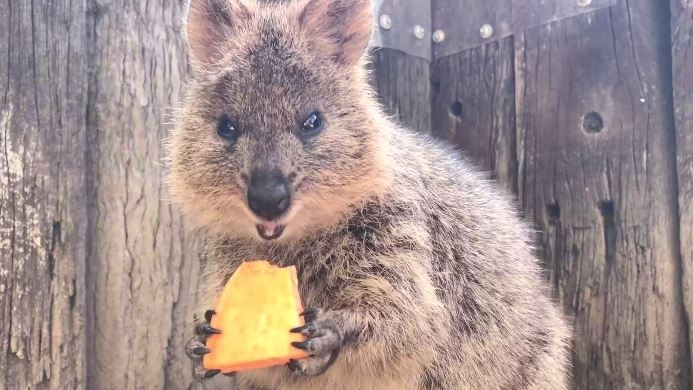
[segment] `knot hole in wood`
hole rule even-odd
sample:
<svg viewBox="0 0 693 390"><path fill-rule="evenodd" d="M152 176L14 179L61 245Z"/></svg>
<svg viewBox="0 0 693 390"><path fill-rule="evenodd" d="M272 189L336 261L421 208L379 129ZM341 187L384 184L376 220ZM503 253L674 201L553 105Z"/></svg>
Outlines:
<svg viewBox="0 0 693 390"><path fill-rule="evenodd" d="M592 134L600 133L604 127L604 121L602 117L599 113L593 111L588 113L583 116L582 127L585 132Z"/></svg>
<svg viewBox="0 0 693 390"><path fill-rule="evenodd" d="M451 114L457 117L461 117L463 114L463 105L461 101L460 100L456 100L451 104L450 109Z"/></svg>

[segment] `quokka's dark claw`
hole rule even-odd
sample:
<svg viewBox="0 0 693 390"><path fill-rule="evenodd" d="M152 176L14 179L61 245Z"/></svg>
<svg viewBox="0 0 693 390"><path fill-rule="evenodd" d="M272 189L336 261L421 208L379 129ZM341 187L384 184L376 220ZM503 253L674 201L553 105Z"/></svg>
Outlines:
<svg viewBox="0 0 693 390"><path fill-rule="evenodd" d="M306 335L314 334L316 331L316 327L314 323L310 322L302 326L294 328L289 331L292 333L300 333Z"/></svg>
<svg viewBox="0 0 693 390"><path fill-rule="evenodd" d="M316 314L321 309L315 308L308 308L301 313L300 316L308 316Z"/></svg>
<svg viewBox="0 0 693 390"><path fill-rule="evenodd" d="M301 326L294 328L290 329L290 332L293 333L303 333L305 329L306 331L306 326L304 325L305 326Z"/></svg>
<svg viewBox="0 0 693 390"><path fill-rule="evenodd" d="M205 379L207 379L211 378L221 372L222 371L218 369L214 369L212 370L207 370L203 375Z"/></svg>
<svg viewBox="0 0 693 390"><path fill-rule="evenodd" d="M302 342L292 342L291 345L296 348L306 351L310 352L311 348L311 342L309 339L308 341Z"/></svg>
<svg viewBox="0 0 693 390"><path fill-rule="evenodd" d="M236 374L235 370L234 372L223 373L223 375L228 377L232 377L236 375Z"/></svg>
<svg viewBox="0 0 693 390"><path fill-rule="evenodd" d="M192 349L192 351L194 354L202 356L203 355L210 353L211 351L209 348L200 346L202 347L196 347Z"/></svg>
<svg viewBox="0 0 693 390"><path fill-rule="evenodd" d="M221 330L214 328L207 324L203 324L198 326L198 331L199 333L204 335L221 334Z"/></svg>
<svg viewBox="0 0 693 390"><path fill-rule="evenodd" d="M207 323L210 323L212 318L216 313L214 310L207 310L204 315L205 319Z"/></svg>

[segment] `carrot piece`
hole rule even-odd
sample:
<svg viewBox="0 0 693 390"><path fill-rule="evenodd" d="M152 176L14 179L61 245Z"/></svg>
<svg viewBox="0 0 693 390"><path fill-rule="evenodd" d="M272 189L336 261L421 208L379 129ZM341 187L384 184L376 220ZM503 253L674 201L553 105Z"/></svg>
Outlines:
<svg viewBox="0 0 693 390"><path fill-rule="evenodd" d="M209 336L206 345L212 351L203 357L203 364L206 369L219 369L223 372L241 371L285 364L291 359L300 359L308 357L307 353L291 346L291 341L305 341L304 335L288 332L293 328L304 324L303 318L299 314L303 311L298 290L298 284L295 266L280 268L265 261L243 262L226 283L215 308L216 314L212 317L211 326L221 330L222 334Z"/></svg>

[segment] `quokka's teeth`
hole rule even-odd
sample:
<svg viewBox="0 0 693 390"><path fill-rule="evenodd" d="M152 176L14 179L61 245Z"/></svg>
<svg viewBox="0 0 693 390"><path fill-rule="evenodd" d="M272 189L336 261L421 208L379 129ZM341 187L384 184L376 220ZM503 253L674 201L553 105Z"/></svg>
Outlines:
<svg viewBox="0 0 693 390"><path fill-rule="evenodd" d="M273 235L276 230L278 225L274 222L264 222L263 225L264 232L269 236Z"/></svg>

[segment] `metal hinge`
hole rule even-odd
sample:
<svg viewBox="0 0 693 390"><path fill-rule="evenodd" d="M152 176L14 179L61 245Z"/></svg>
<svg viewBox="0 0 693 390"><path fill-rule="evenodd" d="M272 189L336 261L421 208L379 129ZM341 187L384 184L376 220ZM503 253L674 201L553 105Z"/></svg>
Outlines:
<svg viewBox="0 0 693 390"><path fill-rule="evenodd" d="M612 6L617 4L617 0L432 0L374 0L375 29L372 46L398 50L430 61L451 55L536 27Z"/></svg>
<svg viewBox="0 0 693 390"><path fill-rule="evenodd" d="M374 0L375 30L373 36L372 46L398 50L430 61L432 59L431 28L432 19L431 14L431 0Z"/></svg>

